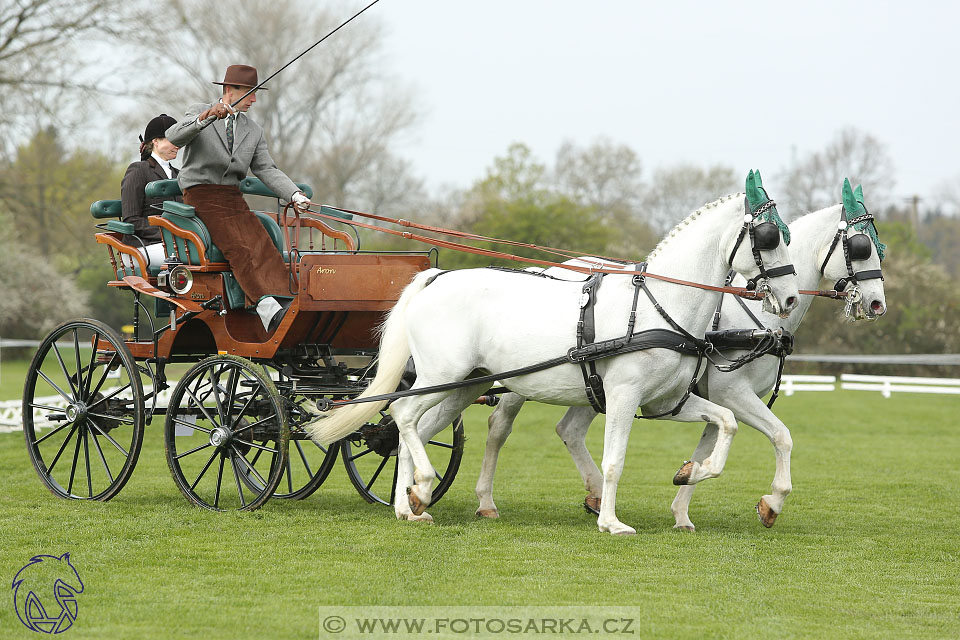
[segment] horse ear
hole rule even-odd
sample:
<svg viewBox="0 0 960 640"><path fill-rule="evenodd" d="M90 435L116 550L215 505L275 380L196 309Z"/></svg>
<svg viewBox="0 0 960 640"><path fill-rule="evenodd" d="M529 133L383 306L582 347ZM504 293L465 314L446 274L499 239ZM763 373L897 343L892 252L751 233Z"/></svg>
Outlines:
<svg viewBox="0 0 960 640"><path fill-rule="evenodd" d="M845 178L842 189L842 200L844 208L848 216L854 216L859 211L860 206L854 195L849 179Z"/></svg>
<svg viewBox="0 0 960 640"><path fill-rule="evenodd" d="M757 188L756 183L756 179L754 171L750 170L746 179L745 186L745 192L748 203L751 209L756 210L762 203L762 197Z"/></svg>
<svg viewBox="0 0 960 640"><path fill-rule="evenodd" d="M854 196L856 200L862 204L864 203L862 184L858 184L854 190Z"/></svg>
<svg viewBox="0 0 960 640"><path fill-rule="evenodd" d="M756 186L759 188L763 187L762 182L761 175L759 170L758 168L755 172L755 178Z"/></svg>

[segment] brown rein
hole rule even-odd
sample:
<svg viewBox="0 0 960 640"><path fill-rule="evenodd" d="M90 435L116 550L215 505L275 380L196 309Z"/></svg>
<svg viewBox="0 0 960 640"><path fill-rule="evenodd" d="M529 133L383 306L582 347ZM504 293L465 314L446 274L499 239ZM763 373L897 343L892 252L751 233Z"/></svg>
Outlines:
<svg viewBox="0 0 960 640"><path fill-rule="evenodd" d="M460 243L425 236L404 231L398 231L353 220L346 221L341 217L308 210L313 215L333 221L348 224L389 234L443 248L490 257L565 269L586 274L599 273L621 275L636 275L635 271L627 269L627 265L619 269L599 267L583 267L524 257L488 249L483 249ZM471 240L486 241L538 250L570 258L575 258L589 262L589 260L571 251L515 241L497 239L461 231L419 224L414 222L326 205L321 205L329 209L397 225ZM652 273L644 272L642 276L679 285L731 294L743 298L755 300L763 299L764 293L754 290L749 290L743 287L723 286L716 286L693 282ZM843 292L827 291L800 290L801 294L838 298L847 295ZM597 256L602 259L617 261L622 260ZM624 261L632 266L636 261ZM294 206L295 215L299 218L299 213Z"/></svg>

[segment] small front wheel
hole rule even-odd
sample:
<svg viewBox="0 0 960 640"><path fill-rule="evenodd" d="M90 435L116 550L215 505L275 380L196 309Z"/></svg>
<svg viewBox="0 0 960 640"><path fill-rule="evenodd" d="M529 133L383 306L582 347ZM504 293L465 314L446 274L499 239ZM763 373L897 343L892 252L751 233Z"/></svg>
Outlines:
<svg viewBox="0 0 960 640"><path fill-rule="evenodd" d="M284 472L288 451L289 431L282 400L271 380L260 367L243 358L227 355L218 355L204 360L192 367L178 383L170 398L165 425L166 458L177 486L190 501L198 506L216 511L257 509L269 499L276 489Z"/></svg>

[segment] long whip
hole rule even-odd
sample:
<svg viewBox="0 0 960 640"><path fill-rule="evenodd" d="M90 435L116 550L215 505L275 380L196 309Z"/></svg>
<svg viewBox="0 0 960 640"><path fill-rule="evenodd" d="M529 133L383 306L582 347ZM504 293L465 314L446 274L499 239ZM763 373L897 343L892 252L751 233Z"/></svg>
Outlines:
<svg viewBox="0 0 960 640"><path fill-rule="evenodd" d="M378 2L380 0L373 0L373 1L327 34L288 62L257 85L249 90L230 105L231 109L241 102L245 98L256 91L269 81L292 64L316 47ZM201 126L202 130L218 118L211 116Z"/></svg>

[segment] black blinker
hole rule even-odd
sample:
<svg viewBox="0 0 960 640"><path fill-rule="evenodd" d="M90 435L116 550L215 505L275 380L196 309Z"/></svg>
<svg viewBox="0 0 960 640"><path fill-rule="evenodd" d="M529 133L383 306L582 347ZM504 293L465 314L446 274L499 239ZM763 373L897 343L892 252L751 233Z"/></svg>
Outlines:
<svg viewBox="0 0 960 640"><path fill-rule="evenodd" d="M780 231L776 224L772 222L764 222L754 226L754 232L753 236L754 244L754 248L758 250L774 250L779 246L781 237Z"/></svg>
<svg viewBox="0 0 960 640"><path fill-rule="evenodd" d="M872 251L871 247L872 242L868 235L863 233L859 233L848 238L847 242L848 246L849 258L853 260L861 261L869 259Z"/></svg>

